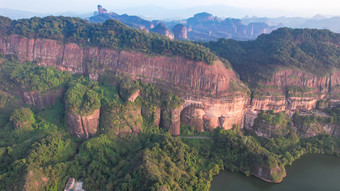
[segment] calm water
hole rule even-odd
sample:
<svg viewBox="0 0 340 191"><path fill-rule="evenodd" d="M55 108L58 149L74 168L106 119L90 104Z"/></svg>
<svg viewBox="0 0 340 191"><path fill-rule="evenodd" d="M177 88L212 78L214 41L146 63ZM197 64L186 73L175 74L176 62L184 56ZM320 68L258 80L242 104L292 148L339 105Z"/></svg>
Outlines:
<svg viewBox="0 0 340 191"><path fill-rule="evenodd" d="M231 173L226 171L214 177L212 182L210 191L340 191L340 158L323 155L307 155L295 161L292 166L286 167L287 177L279 184L274 184L265 182L252 176L250 177L237 173Z"/></svg>

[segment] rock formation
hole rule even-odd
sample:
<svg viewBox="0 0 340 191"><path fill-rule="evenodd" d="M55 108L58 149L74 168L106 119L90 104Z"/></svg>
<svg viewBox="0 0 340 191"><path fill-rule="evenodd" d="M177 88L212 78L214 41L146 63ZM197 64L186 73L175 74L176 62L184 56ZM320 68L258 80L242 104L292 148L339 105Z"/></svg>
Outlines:
<svg viewBox="0 0 340 191"><path fill-rule="evenodd" d="M187 32L188 32L186 27L182 24L178 24L172 29L174 36L174 38L177 40L184 40L188 38L187 36Z"/></svg>
<svg viewBox="0 0 340 191"><path fill-rule="evenodd" d="M161 115L160 122L160 126L165 129L169 130L169 132L173 135L177 136L180 135L180 123L181 123L180 119L180 115L182 108L182 106L179 107L174 109L166 109L162 110Z"/></svg>
<svg viewBox="0 0 340 191"><path fill-rule="evenodd" d="M99 14L103 14L104 12L104 10L102 6L100 5L98 5L97 8L98 8L98 12Z"/></svg>
<svg viewBox="0 0 340 191"><path fill-rule="evenodd" d="M62 99L64 92L64 88L60 88L52 90L49 90L45 92L25 92L27 91L22 92L22 96L24 100L25 104L31 105L31 106L35 108L42 109L46 107L55 105L56 103Z"/></svg>
<svg viewBox="0 0 340 191"><path fill-rule="evenodd" d="M195 107L204 111L205 122L206 127L198 126L194 128L199 129L211 129L221 125L226 129L230 129L234 125L238 124L242 126L243 120L243 115L249 100L247 93L248 89L236 77L234 72L226 68L220 61L216 61L214 65L208 65L202 62L197 62L176 56L171 57L163 56L149 56L141 53L128 51L119 51L105 48L93 47L81 47L73 43L62 45L55 40L43 39L29 39L21 37L17 35L12 35L8 37L0 37L0 49L3 53L17 55L19 62L28 61L37 61L39 65L51 66L64 71L68 71L73 74L75 73L87 75L97 76L105 71L120 72L128 74L143 80L174 91L185 101L183 109L188 106ZM88 60L96 60L98 65L104 65L104 70L99 70L90 65ZM230 83L235 88L241 89L243 91L235 91L230 88ZM175 127L173 132L179 132Z"/></svg>
<svg viewBox="0 0 340 191"><path fill-rule="evenodd" d="M260 165L259 165L255 167L255 168L252 172L253 175L265 181L273 183L280 183L286 175L286 172L284 167L282 166L278 166L270 168L271 167Z"/></svg>
<svg viewBox="0 0 340 191"><path fill-rule="evenodd" d="M215 19L213 15L205 12L201 12L203 13L198 13L193 16L193 17L188 19L188 23L200 23L209 22L213 22Z"/></svg>
<svg viewBox="0 0 340 191"><path fill-rule="evenodd" d="M340 71L336 70L331 74L321 77L296 69L287 69L287 68L279 71L272 75L273 76L264 82L257 82L264 87L258 90L265 95L258 96L254 96L247 112L245 118L245 128L250 129L252 128L254 121L260 111L272 110L276 112L281 112L285 111L292 116L296 111L306 111L315 110L318 102L319 101L326 98L332 103L329 107L336 106L339 102L336 98L338 87L340 84ZM305 132L299 134L306 137L313 135L314 136L322 132L329 132L331 135L334 130L334 127L333 130L324 130L312 131L315 133L307 133L306 130L301 130ZM302 91L294 91L289 88L291 87Z"/></svg>
<svg viewBox="0 0 340 191"><path fill-rule="evenodd" d="M317 101L324 98L330 98L330 104L334 106L338 104L338 87L340 83L340 71L336 70L331 74L321 77L300 70L284 68L273 74L269 80L260 83L260 94L252 97L250 102L249 91L237 78L234 72L224 66L219 60L212 65L188 60L182 57L174 56L170 57L164 56L150 56L142 53L130 51L119 51L107 48L91 47L82 47L73 43L62 45L55 40L43 39L29 39L15 35L0 38L0 50L6 54L16 55L19 61L37 61L39 65L51 66L64 71L92 76L95 81L104 72L118 72L132 75L134 79L141 79L146 82L155 84L159 87L163 87L174 92L184 100L183 105L179 111L167 111L167 116L175 116L170 119L171 123L164 121L165 109L153 114L155 125L163 125L177 135L180 131L179 121L192 126L199 131L211 130L219 126L229 129L236 125L244 126L249 129L251 128L258 113L264 110L273 110L277 112L287 111L289 115L293 115L296 111L310 110L316 108ZM290 87L305 88L304 92L290 92ZM35 99L27 98L28 103L37 103ZM89 60L96 60L95 66L90 64ZM102 70L95 67L101 65Z"/></svg>
<svg viewBox="0 0 340 191"><path fill-rule="evenodd" d="M160 23L152 29L149 31L153 32L158 33L158 34L166 36L170 38L170 39L174 39L174 35L171 31L165 24L161 23Z"/></svg>
<svg viewBox="0 0 340 191"><path fill-rule="evenodd" d="M87 139L93 136L94 136L98 129L100 113L100 109L96 110L91 114L86 116L82 116L78 114L73 114L72 112L66 111L65 118L67 126L68 125L70 133L73 135L78 137L82 139Z"/></svg>
<svg viewBox="0 0 340 191"><path fill-rule="evenodd" d="M140 29L146 29L148 30L153 28L154 27L153 22L145 20L137 16L131 16L126 14L120 15L116 13L112 12L109 12L100 5L98 5L98 12L95 12L94 16L93 16L89 18L90 22L96 22L101 23L99 22L104 22L109 19L113 19L118 20L123 23L131 27L134 27Z"/></svg>

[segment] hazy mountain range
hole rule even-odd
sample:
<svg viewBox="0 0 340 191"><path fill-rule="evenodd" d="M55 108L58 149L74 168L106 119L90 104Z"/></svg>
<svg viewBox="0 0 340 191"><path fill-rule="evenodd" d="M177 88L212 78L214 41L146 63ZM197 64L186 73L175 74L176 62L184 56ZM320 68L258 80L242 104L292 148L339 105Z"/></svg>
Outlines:
<svg viewBox="0 0 340 191"><path fill-rule="evenodd" d="M108 19L117 19L129 26L147 30L147 31L156 32L163 35L180 40L186 39L191 40L204 40L202 41L216 40L219 38L229 38L239 40L248 40L257 38L258 35L265 33L270 33L271 31L281 27L300 28L305 28L328 29L334 32L340 32L340 17L329 17L318 15L311 18L293 17L279 17L275 18L263 17L242 17L246 14L253 15L252 10L241 9L222 5L221 6L213 5L204 7L200 6L191 8L182 8L174 10L153 6L133 7L122 9L109 10L104 13L98 14L98 10L93 13L77 13L73 12L51 13L38 13L25 11L5 9L0 9L0 15L6 16L12 19L29 18L35 16L42 17L50 15L60 16L59 15L85 18L93 22L103 22ZM178 31L174 32L172 29L177 26ZM234 17L227 17L231 15ZM156 18L158 20L151 20ZM209 13L217 15L215 16Z"/></svg>

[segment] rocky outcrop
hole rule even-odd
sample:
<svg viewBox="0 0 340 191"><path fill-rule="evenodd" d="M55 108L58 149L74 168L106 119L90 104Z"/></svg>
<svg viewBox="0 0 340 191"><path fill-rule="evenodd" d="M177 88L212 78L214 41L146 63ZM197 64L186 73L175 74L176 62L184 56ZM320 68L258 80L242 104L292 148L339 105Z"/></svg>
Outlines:
<svg viewBox="0 0 340 191"><path fill-rule="evenodd" d="M337 128L339 128L339 125L331 124L313 124L310 126L304 126L298 127L298 133L300 136L308 138L309 137L317 136L317 135L325 133L325 134L336 135L337 133Z"/></svg>
<svg viewBox="0 0 340 191"><path fill-rule="evenodd" d="M78 137L82 139L87 139L93 136L94 136L98 129L100 113L100 109L96 110L91 114L87 116L83 116L66 111L65 118L67 126L68 125L70 133L73 135Z"/></svg>
<svg viewBox="0 0 340 191"><path fill-rule="evenodd" d="M271 129L261 129L265 131L257 131L253 128L254 120L260 111L265 111L272 110L275 112L286 112L292 116L297 111L309 111L317 109L318 102L320 103L318 108L325 107L333 107L338 105L337 96L339 91L340 75L340 71L336 70L332 73L322 77L318 76L299 70L286 68L281 70L274 74L271 79L264 82L258 82L261 86L255 91L257 96L254 96L247 112L245 116L245 129L254 130L260 136L269 136L268 131ZM317 128L306 127L297 129L299 134L304 137L308 137L317 135L321 133L328 133L332 134L335 128L318 126ZM321 100L327 100L327 104L323 103L319 102ZM259 96L258 97L258 92L263 95Z"/></svg>
<svg viewBox="0 0 340 191"><path fill-rule="evenodd" d="M177 24L177 26L176 24L172 30L174 35L174 38L177 40L184 40L188 38L187 33L187 28L182 24Z"/></svg>
<svg viewBox="0 0 340 191"><path fill-rule="evenodd" d="M258 165L252 170L252 174L257 177L265 181L273 183L280 183L286 175L286 172L284 167L282 166L277 166L273 168L268 167L264 165Z"/></svg>
<svg viewBox="0 0 340 191"><path fill-rule="evenodd" d="M149 31L153 32L158 33L158 34L166 36L170 38L170 39L174 39L174 35L171 31L165 24L161 23L160 23L152 29Z"/></svg>
<svg viewBox="0 0 340 191"><path fill-rule="evenodd" d="M193 17L188 19L188 23L200 23L209 22L213 22L215 19L213 15L205 12L203 12L201 13L195 14Z"/></svg>
<svg viewBox="0 0 340 191"><path fill-rule="evenodd" d="M336 136L340 126L338 123L333 123L333 117L330 116L326 113L317 110L313 112L309 111L305 112L301 112L297 113L300 115L293 116L294 122L296 126L298 134L303 137L311 137L316 136L320 134L328 134ZM303 121L304 118L309 120L307 120Z"/></svg>
<svg viewBox="0 0 340 191"><path fill-rule="evenodd" d="M317 76L310 73L295 69L292 69L286 68L281 70L274 74L270 80L266 81L265 84L267 86L276 86L280 87L295 86L313 88L318 88L322 92L328 92L330 86L333 87L340 84L340 71L336 71L332 74L327 75L322 77Z"/></svg>
<svg viewBox="0 0 340 191"><path fill-rule="evenodd" d="M287 105L286 110L293 111L299 111L312 110L316 108L317 101L320 99L313 97L288 97L287 101Z"/></svg>
<svg viewBox="0 0 340 191"><path fill-rule="evenodd" d="M286 109L286 100L285 96L264 96L266 97L258 98L253 98L251 101L251 106L250 110L253 111L254 111L273 110L277 112L285 111Z"/></svg>
<svg viewBox="0 0 340 191"><path fill-rule="evenodd" d="M227 96L223 98L219 99L215 99L207 97L190 97L186 98L184 103L183 108L181 115L181 121L186 124L194 126L196 130L201 131L207 130L210 131L217 127L222 127L227 130L232 128L235 125L239 125L242 127L244 123L243 121L245 112L249 103L249 98L245 96L239 95L240 96L233 95L235 96Z"/></svg>
<svg viewBox="0 0 340 191"><path fill-rule="evenodd" d="M160 126L161 127L168 130L172 135L176 136L180 135L180 125L181 121L180 119L180 115L182 108L182 106L172 109L167 109L169 108L164 109L161 111Z"/></svg>
<svg viewBox="0 0 340 191"><path fill-rule="evenodd" d="M185 124L190 125L194 127L196 131L203 132L204 130L204 116L205 112L202 104L197 104L193 103L185 107L182 111L180 116L181 118L181 122L183 122Z"/></svg>
<svg viewBox="0 0 340 191"><path fill-rule="evenodd" d="M116 13L112 12L109 12L105 9L102 6L98 5L98 12L95 12L94 16L93 16L89 18L90 22L95 22L99 23L104 22L109 19L113 19L118 20L127 25L131 27L134 27L140 29L150 29L154 27L153 22L151 21L145 20L137 16L132 16L125 14L120 15Z"/></svg>
<svg viewBox="0 0 340 191"><path fill-rule="evenodd" d="M24 91L22 92L22 96L24 100L24 103L30 105L35 108L40 109L46 108L46 107L55 105L56 103L62 99L65 90L63 89L65 88L56 88L58 89L50 90L49 90L45 92L28 92Z"/></svg>
<svg viewBox="0 0 340 191"><path fill-rule="evenodd" d="M339 88L338 87L340 83L340 71L336 70L331 74L321 77L299 70L286 68L281 70L276 73L268 80L264 82L257 82L263 85L263 88L258 91L265 92L272 91L274 90L268 90L268 87L276 87L282 90L277 92L276 91L277 96L264 96L260 99L253 99L251 105L251 110L273 110L277 112L290 110L294 111L305 110L311 110L316 108L317 101L322 99L326 97L335 97L336 93L331 92L337 92ZM289 87L295 87L303 89L309 89L305 92L301 92L297 95L291 95L289 91Z"/></svg>

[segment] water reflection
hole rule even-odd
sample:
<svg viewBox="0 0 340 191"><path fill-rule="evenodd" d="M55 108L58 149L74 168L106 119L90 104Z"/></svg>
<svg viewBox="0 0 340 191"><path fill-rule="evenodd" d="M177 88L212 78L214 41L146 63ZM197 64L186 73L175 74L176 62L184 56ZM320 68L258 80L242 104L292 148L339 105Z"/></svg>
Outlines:
<svg viewBox="0 0 340 191"><path fill-rule="evenodd" d="M307 155L294 162L292 166L286 168L287 172L287 177L279 184L274 184L265 182L253 176L249 177L239 173L231 173L226 171L214 177L210 191L340 191L340 158L324 155Z"/></svg>

